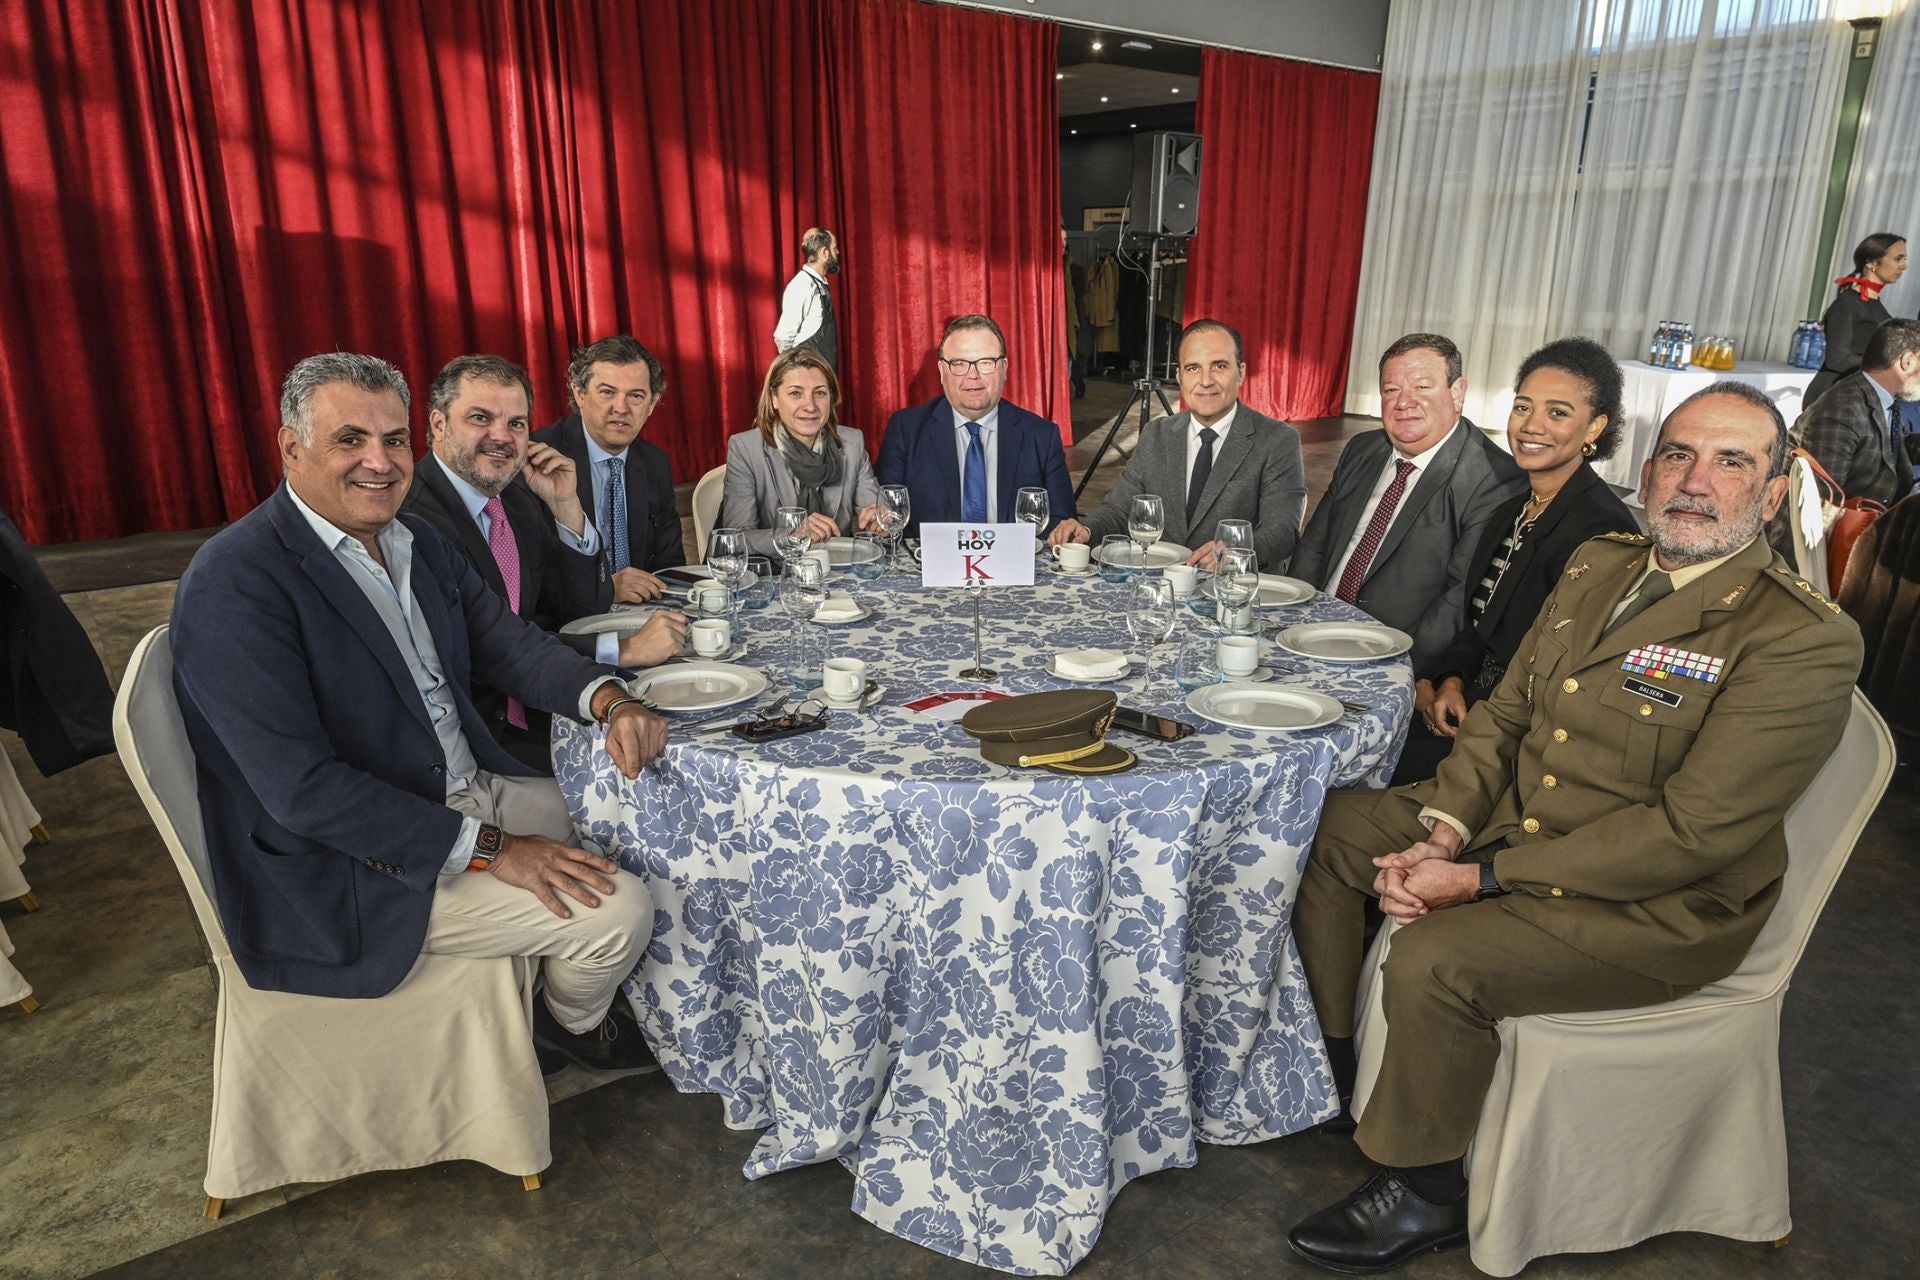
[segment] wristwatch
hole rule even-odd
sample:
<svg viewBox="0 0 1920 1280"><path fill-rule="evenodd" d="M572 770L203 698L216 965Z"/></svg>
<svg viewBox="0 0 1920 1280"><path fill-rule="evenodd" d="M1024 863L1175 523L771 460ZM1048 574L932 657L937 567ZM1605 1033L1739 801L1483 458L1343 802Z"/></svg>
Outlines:
<svg viewBox="0 0 1920 1280"><path fill-rule="evenodd" d="M1498 882L1492 858L1480 864L1479 885L1475 901L1501 896L1506 892Z"/></svg>
<svg viewBox="0 0 1920 1280"><path fill-rule="evenodd" d="M493 862L504 846L504 832L496 825L483 823L479 828L470 860L466 868L467 872L484 872L489 870Z"/></svg>

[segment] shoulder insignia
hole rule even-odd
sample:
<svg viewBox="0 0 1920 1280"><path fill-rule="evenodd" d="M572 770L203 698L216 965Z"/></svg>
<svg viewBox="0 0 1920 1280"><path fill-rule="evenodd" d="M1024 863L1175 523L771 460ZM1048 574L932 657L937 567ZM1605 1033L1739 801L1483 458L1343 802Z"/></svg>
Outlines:
<svg viewBox="0 0 1920 1280"><path fill-rule="evenodd" d="M1819 616L1826 617L1842 613L1839 606L1813 587L1807 580L1798 576L1794 570L1782 564L1777 564L1769 568L1766 578L1772 581L1788 595L1799 600Z"/></svg>
<svg viewBox="0 0 1920 1280"><path fill-rule="evenodd" d="M1646 546L1651 545L1652 541L1651 537L1644 534L1615 531L1599 535L1600 539L1615 541L1637 546Z"/></svg>
<svg viewBox="0 0 1920 1280"><path fill-rule="evenodd" d="M1590 566L1586 561L1580 564L1569 568L1566 572L1566 576L1570 579L1577 580L1589 571Z"/></svg>

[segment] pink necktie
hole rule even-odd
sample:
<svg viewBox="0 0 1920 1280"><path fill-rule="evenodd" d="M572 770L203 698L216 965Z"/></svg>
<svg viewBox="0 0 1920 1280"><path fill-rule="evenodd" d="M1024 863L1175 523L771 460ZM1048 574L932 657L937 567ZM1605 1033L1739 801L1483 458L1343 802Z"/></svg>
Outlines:
<svg viewBox="0 0 1920 1280"><path fill-rule="evenodd" d="M518 613L521 592L519 555L516 542L501 498L496 495L488 499L482 512L490 518L489 546L505 584L507 600L511 610ZM508 724L523 730L528 727L524 705L517 699L509 697L506 710Z"/></svg>
<svg viewBox="0 0 1920 1280"><path fill-rule="evenodd" d="M1377 553L1405 491L1407 479L1414 469L1414 463L1397 458L1395 476L1384 492L1341 576L1335 593L1337 597L1351 604L1357 604L1357 598L1373 557Z"/></svg>

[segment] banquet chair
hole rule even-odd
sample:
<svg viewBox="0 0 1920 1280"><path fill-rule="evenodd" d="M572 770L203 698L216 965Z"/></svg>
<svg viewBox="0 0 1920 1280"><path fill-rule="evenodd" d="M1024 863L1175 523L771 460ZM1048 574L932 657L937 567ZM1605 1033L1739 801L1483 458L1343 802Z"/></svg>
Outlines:
<svg viewBox="0 0 1920 1280"><path fill-rule="evenodd" d="M15 950L3 923L0 923L0 1006L18 1005L23 1013L34 1013L39 1007L31 986L12 964L10 958Z"/></svg>
<svg viewBox="0 0 1920 1280"><path fill-rule="evenodd" d="M205 936L218 981L205 1216L217 1219L225 1201L294 1182L326 1182L364 1173L469 1158L518 1177L533 1191L550 1160L548 1100L531 1041L532 961L518 958L481 959L423 954L398 988L380 999L341 999L253 989L239 972L210 895L212 879L197 796L196 763L173 691L173 663L167 626L147 634L131 656L116 702L113 729L122 762L172 855Z"/></svg>
<svg viewBox="0 0 1920 1280"><path fill-rule="evenodd" d="M1920 495L1909 495L1873 523L1856 543L1835 599L1860 628L1864 644L1863 666L1857 683L1882 716L1900 733L1920 736Z"/></svg>
<svg viewBox="0 0 1920 1280"><path fill-rule="evenodd" d="M694 541L698 560L704 562L709 536L717 523L723 499L723 487L726 468L722 466L707 471L695 485L691 500L691 509L694 528Z"/></svg>
<svg viewBox="0 0 1920 1280"><path fill-rule="evenodd" d="M1789 1233L1787 1153L1778 1052L1780 1014L1786 989L1819 913L1892 774L1895 750L1887 726L1858 691L1840 745L1784 819L1790 860L1779 900L1745 960L1732 975L1671 1003L1628 1010L1524 1017L1500 1022L1498 1062L1468 1157L1470 1251L1474 1266L1497 1277L1516 1274L1537 1256L1622 1249L1656 1235L1685 1231L1784 1245ZM1387 1033L1379 975L1397 925L1380 931L1362 974L1355 1112L1361 1115L1378 1073Z"/></svg>
<svg viewBox="0 0 1920 1280"><path fill-rule="evenodd" d="M1803 456L1794 456L1789 467L1789 489L1785 505L1790 526L1792 556L1797 574L1808 582L1815 591L1830 595L1825 526L1821 523L1819 491L1810 460Z"/></svg>
<svg viewBox="0 0 1920 1280"><path fill-rule="evenodd" d="M21 785L10 757L0 749L0 902L15 901L26 912L38 911L38 905L21 870L25 861L24 851L29 844L43 844L48 842L40 817ZM0 1000L0 1004L12 1002Z"/></svg>

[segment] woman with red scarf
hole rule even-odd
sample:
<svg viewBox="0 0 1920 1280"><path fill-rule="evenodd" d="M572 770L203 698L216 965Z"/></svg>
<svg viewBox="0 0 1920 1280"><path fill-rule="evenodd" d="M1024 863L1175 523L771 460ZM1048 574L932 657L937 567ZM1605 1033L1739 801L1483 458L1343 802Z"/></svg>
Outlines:
<svg viewBox="0 0 1920 1280"><path fill-rule="evenodd" d="M1854 249L1854 273L1836 281L1839 291L1821 319L1826 338L1825 360L1806 390L1802 404L1810 405L1839 379L1859 367L1867 341L1877 327L1891 317L1884 304L1878 300L1881 290L1899 280L1908 265L1906 239L1893 233L1883 232L1868 236Z"/></svg>

